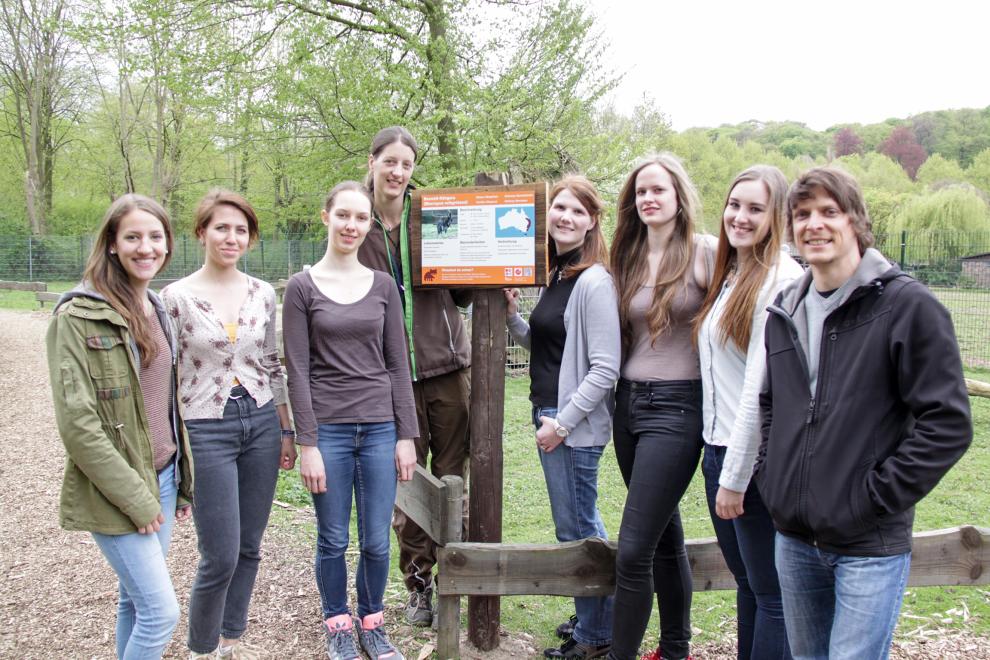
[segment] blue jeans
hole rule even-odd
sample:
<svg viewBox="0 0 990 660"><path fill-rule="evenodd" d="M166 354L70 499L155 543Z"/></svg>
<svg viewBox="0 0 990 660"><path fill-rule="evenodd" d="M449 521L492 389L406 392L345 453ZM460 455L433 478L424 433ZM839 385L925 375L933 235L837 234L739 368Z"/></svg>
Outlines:
<svg viewBox="0 0 990 660"><path fill-rule="evenodd" d="M161 509L165 519L156 535L133 533L118 535L92 534L96 543L119 579L119 596L116 629L116 655L120 660L147 660L160 658L179 619L179 607L165 561L171 538L175 517L177 490L175 479L175 462L158 472Z"/></svg>
<svg viewBox="0 0 990 660"><path fill-rule="evenodd" d="M726 448L706 443L702 463L709 511L720 549L730 570L734 575L737 585L738 660L790 660L780 589L774 558L775 531L772 519L762 500L755 484L751 482L744 495L743 504L744 514L732 520L724 520L716 515L715 504Z"/></svg>
<svg viewBox="0 0 990 660"><path fill-rule="evenodd" d="M678 505L696 470L702 447L702 407L700 380L636 382L620 379L616 393L614 444L617 461L628 491L620 528L616 561L616 583L611 656L616 660L632 660L636 658L651 615L653 594L656 593L661 628L659 647L663 658L671 660L688 658L691 634L690 615L693 586Z"/></svg>
<svg viewBox="0 0 990 660"><path fill-rule="evenodd" d="M318 446L325 466L327 492L313 495L318 527L317 547L315 565L316 579L320 594L324 619L349 613L346 588L347 580L345 554L349 541L352 493L356 496L358 529L360 550L356 579L358 615L362 617L383 611L383 597L389 570L389 539L390 523L395 500L397 475L395 464L396 431L394 421L374 423L321 424L318 429Z"/></svg>
<svg viewBox="0 0 990 660"><path fill-rule="evenodd" d="M607 539L607 533L597 506L598 467L605 446L589 447L569 447L562 442L551 452L538 451L545 478L558 543L593 537ZM577 642L597 646L610 645L611 639L613 596L600 597L578 597L574 599L577 618L573 636ZM533 407L533 421L537 429L541 427L540 416L556 418L557 408Z"/></svg>
<svg viewBox="0 0 990 660"><path fill-rule="evenodd" d="M776 561L780 580L788 637L793 657L798 660L887 660L910 568L910 552L893 556L874 557L848 556L824 551L800 541L778 533L776 537Z"/></svg>
<svg viewBox="0 0 990 660"><path fill-rule="evenodd" d="M280 424L272 401L259 408L244 386L233 387L221 419L189 419L186 423L197 478L194 514L200 558L190 597L188 647L196 653L208 653L216 648L221 634L228 639L240 639L247 627L248 609L260 560L260 546L272 506L281 451Z"/></svg>

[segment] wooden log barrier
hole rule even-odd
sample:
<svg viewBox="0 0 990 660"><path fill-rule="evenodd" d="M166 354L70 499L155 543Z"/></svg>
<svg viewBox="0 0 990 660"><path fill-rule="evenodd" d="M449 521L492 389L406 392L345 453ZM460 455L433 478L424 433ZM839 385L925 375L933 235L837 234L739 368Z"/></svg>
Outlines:
<svg viewBox="0 0 990 660"><path fill-rule="evenodd" d="M46 302L55 303L59 300L62 294L54 292L39 291L35 293L35 297L41 308L43 308Z"/></svg>
<svg viewBox="0 0 990 660"><path fill-rule="evenodd" d="M29 291L42 292L47 291L47 284L44 282L24 282L0 280L0 289L6 290Z"/></svg>
<svg viewBox="0 0 990 660"><path fill-rule="evenodd" d="M506 544L452 543L438 550L439 568L437 586L444 599L456 599L461 596L516 595L602 596L614 592L614 573L615 543L596 539L557 544ZM909 586L949 586L990 584L990 529L971 526L915 533ZM696 591L734 589L735 584L714 538L688 540L686 543ZM454 619L440 617L437 652L442 659L459 657L459 630Z"/></svg>
<svg viewBox="0 0 990 660"><path fill-rule="evenodd" d="M967 378L965 380L968 392L970 396L975 396L979 397L990 398L990 383L989 383Z"/></svg>

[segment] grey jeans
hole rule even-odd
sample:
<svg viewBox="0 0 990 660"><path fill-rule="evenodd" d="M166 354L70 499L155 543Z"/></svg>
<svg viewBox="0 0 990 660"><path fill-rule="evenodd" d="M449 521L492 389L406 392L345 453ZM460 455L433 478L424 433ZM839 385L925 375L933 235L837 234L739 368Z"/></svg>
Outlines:
<svg viewBox="0 0 990 660"><path fill-rule="evenodd" d="M260 545L272 505L281 450L280 424L272 401L259 408L243 386L235 386L226 404L223 419L195 419L186 421L195 469L194 521L197 530L200 559L190 597L188 646L193 652L206 653L216 649L221 634L228 639L238 639L246 630L248 609L260 559Z"/></svg>

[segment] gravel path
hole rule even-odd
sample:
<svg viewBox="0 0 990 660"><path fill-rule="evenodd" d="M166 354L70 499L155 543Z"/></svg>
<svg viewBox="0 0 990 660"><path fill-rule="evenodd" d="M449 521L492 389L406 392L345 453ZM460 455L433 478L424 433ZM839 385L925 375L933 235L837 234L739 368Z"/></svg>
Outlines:
<svg viewBox="0 0 990 660"><path fill-rule="evenodd" d="M57 523L58 500L64 452L55 430L43 343L48 314L0 310L0 343L9 362L0 375L0 539L0 658L111 658L117 586L115 576L88 534L62 532ZM266 648L273 658L325 658L319 624L319 601L312 575L311 512L276 508L263 545L263 559L252 604L249 628L245 640ZM990 640L955 635L896 644L893 659L990 658ZM197 557L195 527L188 523L176 526L169 562L184 618ZM410 660L427 658L433 647L433 634L401 625L389 629L393 639ZM532 657L538 651L529 635L506 635L499 650L485 654L464 647L462 657L470 659ZM721 660L734 657L728 644L695 648L695 659ZM402 585L391 583L385 600L395 608L386 615L393 622L401 621ZM165 657L185 658L185 620L181 619Z"/></svg>

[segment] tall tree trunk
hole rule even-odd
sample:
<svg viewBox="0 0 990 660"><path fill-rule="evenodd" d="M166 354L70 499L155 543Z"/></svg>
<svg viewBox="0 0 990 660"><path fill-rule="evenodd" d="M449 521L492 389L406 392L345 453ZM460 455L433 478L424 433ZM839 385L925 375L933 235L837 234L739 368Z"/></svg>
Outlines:
<svg viewBox="0 0 990 660"><path fill-rule="evenodd" d="M430 91L432 103L438 116L437 125L438 150L443 170L455 169L458 155L456 129L453 118L454 109L450 86L452 66L452 56L447 38L448 18L443 0L424 0L423 7L429 29L429 39L426 55L431 84Z"/></svg>

